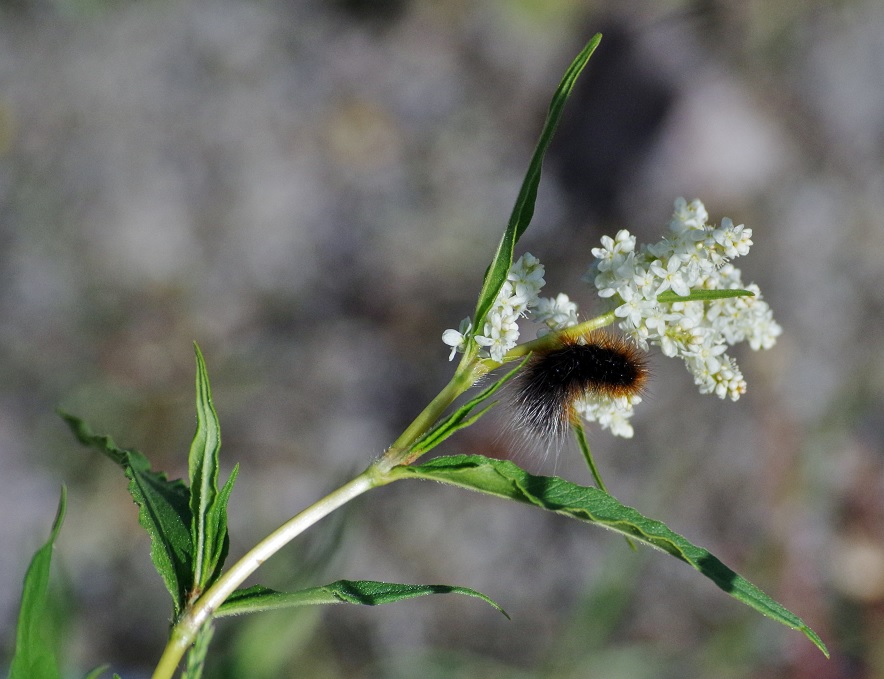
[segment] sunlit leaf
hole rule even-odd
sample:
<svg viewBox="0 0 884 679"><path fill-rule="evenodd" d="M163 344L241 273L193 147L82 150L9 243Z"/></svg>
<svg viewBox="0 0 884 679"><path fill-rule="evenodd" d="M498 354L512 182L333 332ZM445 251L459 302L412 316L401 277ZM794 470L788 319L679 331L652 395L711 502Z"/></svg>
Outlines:
<svg viewBox="0 0 884 679"><path fill-rule="evenodd" d="M486 272L473 320L473 327L480 333L486 316L504 283L513 259L514 247L530 223L533 217L543 160L561 118L565 104L570 95L576 81L601 40L601 34L596 34L570 64L551 100L546 119L507 226L493 259Z"/></svg>
<svg viewBox="0 0 884 679"><path fill-rule="evenodd" d="M172 597L176 617L183 608L192 580L193 553L190 528L191 522L188 488L180 479L169 481L165 473L152 471L146 457L135 449L119 449L109 435L95 435L80 418L64 413L60 413L80 442L98 450L120 466L129 480L129 491L139 508L139 524L149 533L151 544L151 558Z"/></svg>
<svg viewBox="0 0 884 679"><path fill-rule="evenodd" d="M55 679L61 676L55 655L54 640L51 631L53 626L48 608L48 587L53 546L58 536L64 517L66 506L66 489L62 487L58 510L52 526L49 539L34 555L24 578L21 606L17 625L15 650L8 675L9 679Z"/></svg>
<svg viewBox="0 0 884 679"><path fill-rule="evenodd" d="M212 401L210 385L205 363L198 346L194 345L197 366L196 377L196 396L197 426L189 455L191 530L191 537L194 548L194 566L193 583L197 591L202 591L216 579L226 556L229 544L227 529L227 503L239 469L235 467L221 492L218 491L219 456L221 441L219 421Z"/></svg>
<svg viewBox="0 0 884 679"><path fill-rule="evenodd" d="M528 357L517 366L517 367L501 377L436 425L411 448L413 452L423 454L435 447L456 432L470 426L488 411L496 402L492 402L473 414L475 408L486 401L492 396L521 369Z"/></svg>
<svg viewBox="0 0 884 679"><path fill-rule="evenodd" d="M818 635L798 617L744 578L734 572L708 551L693 544L658 521L647 518L634 509L622 504L610 495L596 488L580 486L560 478L532 475L509 461L491 459L480 456L453 456L437 458L418 466L401 466L393 469L390 474L398 477L434 480L528 504L613 530L668 553L689 564L733 597L769 617L793 629L801 631L828 657L828 651Z"/></svg>
<svg viewBox="0 0 884 679"><path fill-rule="evenodd" d="M754 297L756 294L748 290L738 289L715 289L709 290L703 289L691 290L690 295L682 296L677 294L671 290L665 291L657 296L658 301L664 303L686 302L693 301L710 301L720 299L739 297Z"/></svg>
<svg viewBox="0 0 884 679"><path fill-rule="evenodd" d="M358 581L340 580L330 584L289 593L280 592L261 586L256 586L233 593L217 611L216 617L301 606L346 603L371 606L392 603L421 596L433 594L459 594L479 598L509 617L501 607L487 596L469 588L445 585L400 584L375 581Z"/></svg>
<svg viewBox="0 0 884 679"><path fill-rule="evenodd" d="M100 676L109 669L110 665L105 664L95 668L87 673L84 677L84 679L99 679ZM115 674L114 677L119 676Z"/></svg>

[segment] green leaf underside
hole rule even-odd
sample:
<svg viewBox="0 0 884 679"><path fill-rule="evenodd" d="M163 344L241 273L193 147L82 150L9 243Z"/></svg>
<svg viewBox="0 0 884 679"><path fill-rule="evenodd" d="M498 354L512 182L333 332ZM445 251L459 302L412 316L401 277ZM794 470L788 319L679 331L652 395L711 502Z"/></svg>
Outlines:
<svg viewBox="0 0 884 679"><path fill-rule="evenodd" d="M15 650L8 675L8 679L30 679L37 676L43 679L54 679L61 676L55 655L51 621L48 618L47 602L52 551L62 525L66 509L66 490L62 486L58 508L48 540L33 556L23 581L22 600L17 625Z"/></svg>
<svg viewBox="0 0 884 679"><path fill-rule="evenodd" d="M210 385L204 360L198 346L194 344L197 365L196 378L196 396L197 426L189 455L191 535L195 557L194 561L193 582L197 591L202 591L218 577L229 547L229 538L227 530L227 504L239 467L234 468L220 494L218 490L218 468L221 439L218 418L212 401Z"/></svg>
<svg viewBox="0 0 884 679"><path fill-rule="evenodd" d="M670 303L696 301L710 301L714 300L738 297L755 297L754 293L748 290L738 289L715 289L713 290L701 289L691 291L690 295L686 296L678 295L669 289L657 296L658 302L665 303Z"/></svg>
<svg viewBox="0 0 884 679"><path fill-rule="evenodd" d="M84 677L84 679L98 679L103 673L109 669L110 665L105 664L95 668L87 673Z"/></svg>
<svg viewBox="0 0 884 679"><path fill-rule="evenodd" d="M543 160L560 120L564 107L578 77L601 40L601 34L596 34L576 57L568 68L552 98L544 125L524 179L506 229L492 261L485 275L474 318L473 327L479 332L483 326L485 317L493 304L505 280L512 263L515 245L530 223L533 216Z"/></svg>
<svg viewBox="0 0 884 679"><path fill-rule="evenodd" d="M744 578L734 572L706 550L694 545L662 523L643 516L637 510L623 505L610 495L596 488L580 486L560 478L531 475L511 462L476 456L463 455L437 458L419 466L402 466L394 468L390 474L402 478L429 479L532 505L590 523L595 523L662 550L689 564L733 597L778 622L802 632L828 657L828 651L819 636L798 617Z"/></svg>
<svg viewBox="0 0 884 679"><path fill-rule="evenodd" d="M153 472L146 457L135 449L119 449L109 435L95 435L81 419L65 413L60 413L80 442L87 446L95 448L120 466L130 482L128 490L139 508L139 524L149 533L151 544L151 559L172 597L175 616L179 614L183 608L192 577L193 554L191 536L191 518L188 487L180 479L169 481L165 473Z"/></svg>
<svg viewBox="0 0 884 679"><path fill-rule="evenodd" d="M460 594L481 599L509 618L505 611L495 602L485 595L472 589L458 586L385 583L378 581L360 581L341 580L322 586L305 589L290 593L279 592L259 585L234 592L219 608L215 615L219 617L300 606L345 603L370 606L393 603L404 600L432 594Z"/></svg>
<svg viewBox="0 0 884 679"><path fill-rule="evenodd" d="M202 679L206 659L211 640L214 634L214 624L210 621L201 627L192 646L188 650L184 668L179 679Z"/></svg>
<svg viewBox="0 0 884 679"><path fill-rule="evenodd" d="M422 454L434 448L456 432L470 426L495 405L496 401L489 404L470 417L471 412L479 405L493 395L522 368L528 357L526 357L516 368L507 373L473 398L467 402L446 418L438 423L422 438L412 447L413 451Z"/></svg>

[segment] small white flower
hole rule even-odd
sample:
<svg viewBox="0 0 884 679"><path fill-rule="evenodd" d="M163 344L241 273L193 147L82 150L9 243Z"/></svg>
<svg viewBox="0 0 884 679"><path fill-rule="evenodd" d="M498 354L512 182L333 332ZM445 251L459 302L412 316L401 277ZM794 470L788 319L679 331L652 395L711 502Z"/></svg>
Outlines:
<svg viewBox="0 0 884 679"><path fill-rule="evenodd" d="M634 432L630 419L634 413L634 406L641 402L641 396L613 398L588 396L577 400L574 404L575 411L587 422L596 422L601 427L610 431L613 435L625 438L632 438Z"/></svg>
<svg viewBox="0 0 884 679"><path fill-rule="evenodd" d="M619 266L629 253L633 252L636 242L635 237L630 234L628 230L620 230L613 239L608 236L603 236L601 240L602 248L595 248L591 251L598 264L598 271L606 271L615 269Z"/></svg>
<svg viewBox="0 0 884 679"><path fill-rule="evenodd" d="M531 314L532 320L545 325L545 330L559 330L578 324L577 305L571 301L567 294L560 293L554 298L539 298L536 307Z"/></svg>
<svg viewBox="0 0 884 679"><path fill-rule="evenodd" d="M681 316L668 310L665 305L660 304L656 304L650 312L645 315L644 322L644 326L647 330L648 337L660 338L664 336L669 325L679 321Z"/></svg>
<svg viewBox="0 0 884 679"><path fill-rule="evenodd" d="M467 338L471 329L471 319L468 317L462 320L458 330L448 329L443 332L442 341L446 344L452 347L449 357L449 361L453 360L456 353L464 351Z"/></svg>
<svg viewBox="0 0 884 679"><path fill-rule="evenodd" d="M724 256L730 259L748 254L750 246L754 243L751 239L752 234L752 230L741 225L734 227L732 220L728 218L724 218L721 223L721 227L713 231L713 239L724 249Z"/></svg>
<svg viewBox="0 0 884 679"><path fill-rule="evenodd" d="M615 316L624 319L623 323L636 328L641 325L642 318L652 312L655 303L650 302L645 299L632 287L625 287L619 292L624 304L617 307L614 311Z"/></svg>
<svg viewBox="0 0 884 679"><path fill-rule="evenodd" d="M656 243L638 246L628 231L620 231L615 238L602 237L602 247L591 250L595 258L584 278L595 285L599 297L611 300L620 328L640 346L659 345L664 355L682 358L702 392L737 399L747 388L736 362L725 353L729 346L746 340L752 349L771 348L782 331L756 286L743 284L740 271L728 261L746 255L752 245L752 230L725 218L718 227L708 225L708 214L702 202L695 200L689 203L680 197L675 204L668 235ZM755 297L738 297L706 302L659 303L656 296L668 290L687 297L693 289L749 289ZM600 421L611 422L610 414L599 414Z"/></svg>
<svg viewBox="0 0 884 679"><path fill-rule="evenodd" d="M511 267L507 277L507 283L511 285L512 295L509 302L517 312L517 315L524 315L530 307L536 306L539 293L545 282L544 277L545 269L538 259L529 253L525 253Z"/></svg>
<svg viewBox="0 0 884 679"><path fill-rule="evenodd" d="M682 261L677 255L673 255L669 259L665 267L662 262L658 260L651 264L651 273L655 274L659 279L659 284L655 292L657 296L669 289L681 296L686 296L690 294L690 286L683 276L682 267Z"/></svg>
<svg viewBox="0 0 884 679"><path fill-rule="evenodd" d="M618 286L620 282L616 276L611 272L598 273L593 282L598 291L598 295L603 298L609 298L618 293Z"/></svg>
<svg viewBox="0 0 884 679"><path fill-rule="evenodd" d="M516 315L510 307L494 308L487 315L482 334L475 337L476 343L487 349L491 358L495 361L501 362L504 354L516 345L519 337L519 332Z"/></svg>
<svg viewBox="0 0 884 679"><path fill-rule="evenodd" d="M720 371L722 365L719 358L727 349L727 345L722 341L718 342L718 336L711 332L708 332L703 342L687 351L683 354L690 364L699 366L704 370L708 370L712 375Z"/></svg>
<svg viewBox="0 0 884 679"><path fill-rule="evenodd" d="M670 224L670 230L677 232L694 229L699 230L704 229L708 219L708 214L704 205L698 200L694 200L689 204L681 197L675 200L674 211Z"/></svg>

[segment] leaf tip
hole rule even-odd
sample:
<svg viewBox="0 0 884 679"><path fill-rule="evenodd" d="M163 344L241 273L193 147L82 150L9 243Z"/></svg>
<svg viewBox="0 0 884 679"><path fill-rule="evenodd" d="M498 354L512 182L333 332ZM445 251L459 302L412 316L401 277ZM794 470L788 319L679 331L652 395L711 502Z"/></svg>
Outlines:
<svg viewBox="0 0 884 679"><path fill-rule="evenodd" d="M799 629L824 655L827 659L831 659L831 655L825 644L816 632L804 623Z"/></svg>

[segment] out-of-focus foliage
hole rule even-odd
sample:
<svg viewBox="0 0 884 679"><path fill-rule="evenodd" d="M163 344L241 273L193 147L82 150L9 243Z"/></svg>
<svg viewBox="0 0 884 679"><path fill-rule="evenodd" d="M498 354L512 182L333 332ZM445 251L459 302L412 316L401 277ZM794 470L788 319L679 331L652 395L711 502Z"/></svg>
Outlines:
<svg viewBox="0 0 884 679"><path fill-rule="evenodd" d="M244 463L229 511L232 557L382 450L451 373L439 335L469 310L516 193L548 98L549 85L588 36L601 30L606 37L570 104L546 165L534 222L522 244L544 260L549 286L590 305L578 280L599 237L622 226L654 238L676 195L702 198L712 211L752 226L757 242L743 276L760 284L786 331L774 351L739 356L750 390L737 405L701 397L678 368L652 358L653 378L632 442L588 432L612 492L722 556L817 629L836 657L830 664L737 604L722 604L717 588L700 586L681 565L653 563L657 581L640 577L650 556L637 556L616 538L442 487L389 488L350 515L345 551L335 523L280 556L261 581L280 590L325 582L322 564L334 559L336 578L462 583L497 599L514 621L455 597L433 597L396 607L331 609L324 614L218 623L208 675L231 676L262 654L267 678L300 671L310 676L522 676L691 677L882 676L884 573L882 290L884 110L879 88L884 12L879 2L647 4L560 2L393 2L378 16L358 2L172 3L17 1L0 8L0 510L0 597L7 644L11 643L21 577L51 518L60 480L69 483L69 511L55 556L75 602L66 656L83 670L109 660L125 677L153 666L165 639L167 604L118 470L89 464L53 412L59 405L146 452L155 466L184 477L192 423L192 339L211 357L214 399L225 429L226 459ZM499 419L452 438L447 453L495 452L545 473L581 472L576 451L533 455ZM685 613L676 621L667 613L676 601Z"/></svg>

